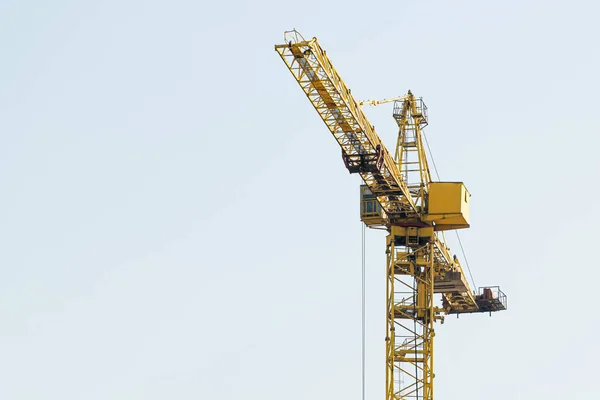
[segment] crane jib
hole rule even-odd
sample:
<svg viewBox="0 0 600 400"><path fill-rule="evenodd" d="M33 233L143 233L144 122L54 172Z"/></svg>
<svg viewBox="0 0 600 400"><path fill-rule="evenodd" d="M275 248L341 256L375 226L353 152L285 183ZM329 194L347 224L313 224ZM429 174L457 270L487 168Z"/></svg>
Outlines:
<svg viewBox="0 0 600 400"><path fill-rule="evenodd" d="M357 138L355 131L343 114L327 88L306 58L311 54L309 49L302 51L299 47L290 45L290 49L295 59L323 102L329 110L342 131L345 133L348 141L352 146L357 154L367 154L368 150L363 145L362 141Z"/></svg>
<svg viewBox="0 0 600 400"><path fill-rule="evenodd" d="M359 173L372 192L377 198L383 209L389 216L412 213L417 217L417 208L405 183L393 159L381 141L351 93L334 69L325 53L314 39L307 41L277 45L276 49L331 132L341 148L345 165L351 173Z"/></svg>

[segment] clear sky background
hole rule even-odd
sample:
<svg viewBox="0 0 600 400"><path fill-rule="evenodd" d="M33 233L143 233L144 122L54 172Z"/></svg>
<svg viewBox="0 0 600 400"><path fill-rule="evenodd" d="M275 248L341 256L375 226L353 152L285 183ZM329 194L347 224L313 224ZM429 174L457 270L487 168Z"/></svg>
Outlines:
<svg viewBox="0 0 600 400"><path fill-rule="evenodd" d="M360 223L358 217L358 177L346 173L338 147L272 47L283 40L283 31L296 28L308 38L316 35L357 99L394 97L410 90L423 97L430 110L428 136L442 180L464 181L472 194L472 228L461 234L477 285L500 285L508 296L509 312L449 318L436 332L436 399L597 399L597 361L600 357L598 306L598 172L600 72L598 6L593 1L322 1L289 2L105 1L4 1L0 2L0 330L0 398L10 400L360 399ZM367 238L367 399L384 398L384 234L370 231ZM397 134L390 107L368 108L366 113L390 148Z"/></svg>

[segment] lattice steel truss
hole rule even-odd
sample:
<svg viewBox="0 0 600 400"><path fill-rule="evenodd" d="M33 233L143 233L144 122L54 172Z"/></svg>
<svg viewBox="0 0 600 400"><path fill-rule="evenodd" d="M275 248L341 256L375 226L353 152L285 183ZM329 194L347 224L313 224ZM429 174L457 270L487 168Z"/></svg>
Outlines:
<svg viewBox="0 0 600 400"><path fill-rule="evenodd" d="M402 178L405 182L413 200L419 209L424 210L428 185L432 181L424 146L421 131L428 124L427 117L427 108L422 99L418 99L409 91L408 95L401 101L394 101L393 116L399 128L399 132L397 140L395 156L394 158L399 168Z"/></svg>
<svg viewBox="0 0 600 400"><path fill-rule="evenodd" d="M315 38L307 41L293 41L300 39L296 36L288 36L289 43L275 47L304 92L341 147L344 160L350 172L358 172L374 194L390 219L418 219L414 202L408 188L402 179L396 164L362 111Z"/></svg>
<svg viewBox="0 0 600 400"><path fill-rule="evenodd" d="M360 104L378 105L395 100L394 117L400 129L394 159L390 154L315 38L307 41L295 31L285 33L285 43L274 47L342 149L342 157L346 167L352 173L359 173L368 188L364 193L373 194L383 210L382 214L368 215L369 221L363 219L368 226L383 227L388 230L386 253L387 296L386 301L387 318L386 343L386 400L414 399L433 400L433 352L434 322L443 320L442 314L496 311L506 309L506 298L499 288L485 288L476 296L467 283L459 260L453 256L436 230L436 223L426 218L428 189L431 177L422 139L422 130L428 123L427 107L409 91L407 95L390 100L364 102ZM435 293L441 294L443 308L434 307ZM371 210L375 210L371 200L364 200Z"/></svg>
<svg viewBox="0 0 600 400"><path fill-rule="evenodd" d="M434 288L435 266L433 242L414 249L406 246L395 246L393 235L388 238L387 259L387 323L386 350L386 396L387 400L400 399L421 399L428 400L433 397L433 350L434 322L441 319L441 309L434 307Z"/></svg>

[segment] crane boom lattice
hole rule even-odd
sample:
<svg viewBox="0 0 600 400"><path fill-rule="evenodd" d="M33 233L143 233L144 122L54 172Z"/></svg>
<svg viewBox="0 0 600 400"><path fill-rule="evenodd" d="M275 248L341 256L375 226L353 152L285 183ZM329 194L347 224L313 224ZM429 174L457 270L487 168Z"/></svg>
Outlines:
<svg viewBox="0 0 600 400"><path fill-rule="evenodd" d="M361 187L361 219L368 227L388 230L386 241L386 400L414 399L433 400L433 354L434 326L436 321L444 322L444 314L455 314L499 311L506 309L506 297L498 287L482 287L477 294L470 289L458 257L452 255L443 240L443 231L468 228L470 194L461 182L432 182L422 138L422 130L428 123L427 106L409 91L406 95L388 100L357 102L334 68L328 57L315 38L306 40L294 30L285 34L285 43L274 47L342 149L343 162L350 173L359 173L364 183ZM394 101L393 116L399 128L394 158L390 154L361 109L362 104L378 105ZM436 297L441 297L441 307L435 307Z"/></svg>

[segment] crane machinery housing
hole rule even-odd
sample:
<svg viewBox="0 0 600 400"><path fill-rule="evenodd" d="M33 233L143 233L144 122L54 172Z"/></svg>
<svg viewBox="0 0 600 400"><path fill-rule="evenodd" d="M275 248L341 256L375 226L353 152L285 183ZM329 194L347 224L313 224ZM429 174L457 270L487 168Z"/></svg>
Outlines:
<svg viewBox="0 0 600 400"><path fill-rule="evenodd" d="M414 399L433 400L433 360L434 324L448 314L492 312L506 310L506 295L496 286L479 288L478 292L471 291L459 259L451 254L445 242L444 231L469 228L470 194L462 182L440 182L432 180L425 151L422 130L428 123L428 111L422 99L414 96L410 91L404 96L382 101L372 100L361 102L356 101L316 39L305 40L296 30L285 32L283 44L275 45L276 50L340 146L344 164L350 173L358 173L364 182L360 189L360 216L366 227L387 230L386 247L386 400ZM394 156L389 152L361 109L364 104L376 105L393 101L393 117L399 129ZM441 297L441 307L435 304L435 294Z"/></svg>

